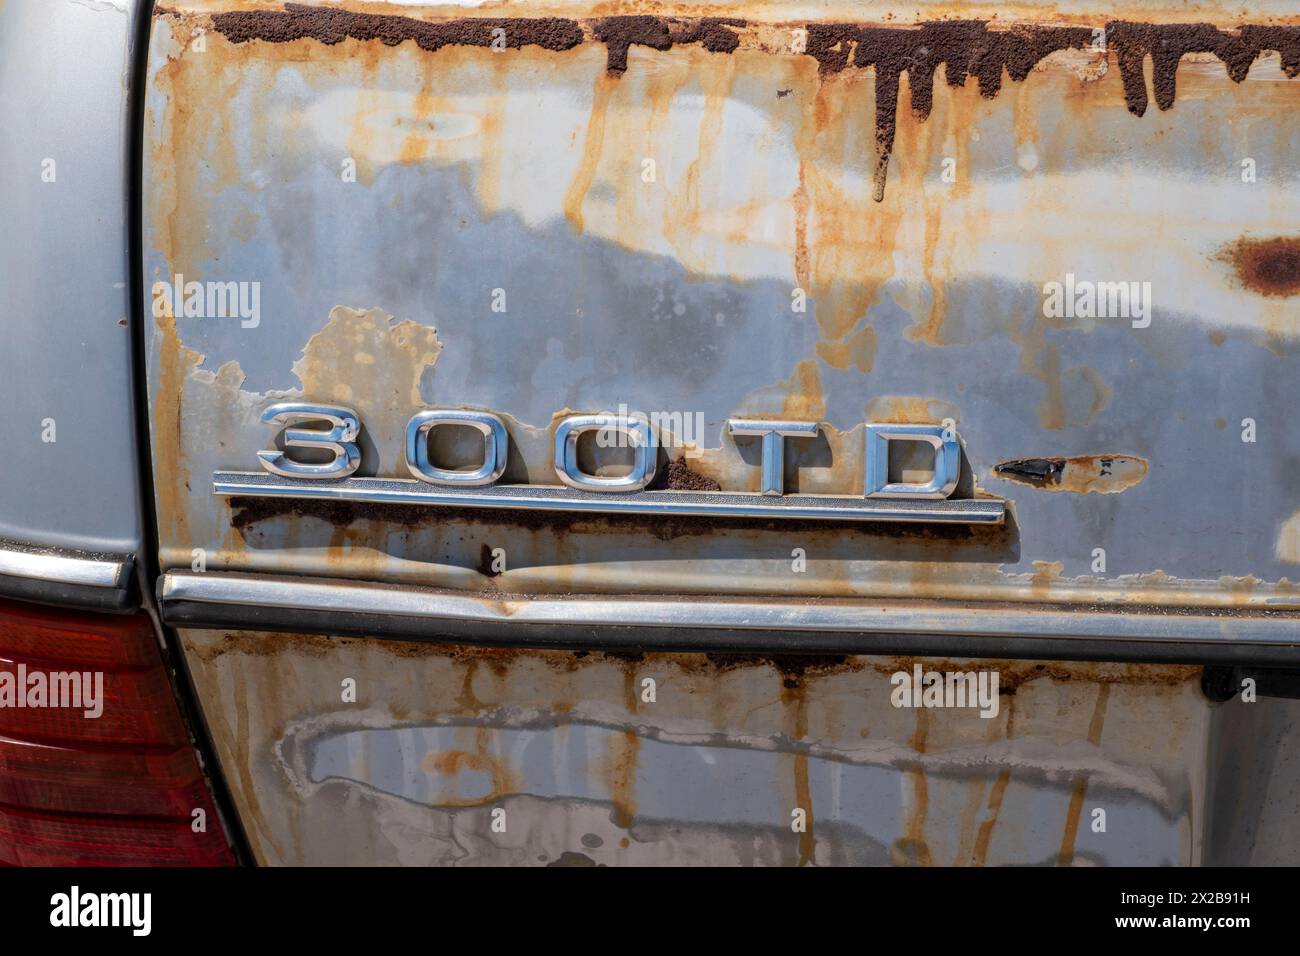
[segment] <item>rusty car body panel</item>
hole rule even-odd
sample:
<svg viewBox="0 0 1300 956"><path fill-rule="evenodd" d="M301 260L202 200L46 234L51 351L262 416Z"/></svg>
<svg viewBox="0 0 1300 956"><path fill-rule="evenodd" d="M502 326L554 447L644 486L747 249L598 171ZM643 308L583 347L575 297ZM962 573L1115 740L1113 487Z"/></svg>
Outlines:
<svg viewBox="0 0 1300 956"><path fill-rule="evenodd" d="M999 91L933 81L926 114L899 108L887 162L879 158L871 72L791 49L801 21L721 27L738 45L724 53L696 41L618 49L595 38L607 20L573 17L574 32L494 53L477 33L428 51L412 38L353 39L344 28L276 4L187 3L157 12L147 110L146 279L257 277L267 294L261 326L157 316L151 351L152 410L163 566L186 566L201 547L208 566L480 588L480 548L507 545L511 567L491 584L509 592L660 591L1120 602L1255 608L1296 604L1297 436L1287 417L1297 398L1297 299L1283 287L1295 254L1274 250L1271 266L1243 266L1240 257L1294 237L1293 132L1277 119L1295 104L1295 47L1261 53L1240 81L1211 53L1183 58L1174 108L1135 110L1114 56L1075 47L1076 33ZM809 570L790 576L786 538L755 530L609 528L605 522L510 524L213 499L207 481L216 467L247 467L270 438L256 415L273 400L296 396L351 402L367 424L370 473L400 476L400 434L411 411L433 402L490 408L507 417L519 452L512 477L545 480L556 411L670 407L704 412L707 437L685 453L690 470L739 489L756 488L758 469L718 439L725 417L801 414L829 424L826 446L791 451L789 480L802 491L850 493L861 484L861 420L958 422L977 489L1011 499L1016 519L1008 529L957 535L803 532ZM1151 278L1157 303L1151 328L1043 318L1041 285L1066 274ZM1042 489L1005 462L1069 458L1084 479ZM1119 457L1138 466L1109 479L1101 462ZM1241 442L1241 419L1254 418L1260 441ZM807 291L808 312L791 312L793 288ZM426 15L411 7L390 16L415 25ZM943 159L956 160L956 183L941 182ZM553 281L553 262L567 262L570 282ZM1241 158L1265 172L1241 183ZM640 179L645 158L656 161L656 183ZM878 162L890 188L873 201ZM506 313L490 309L496 288L508 295ZM1093 549L1107 551L1106 571L1093 572ZM342 181L343 160L355 161L357 182Z"/></svg>
<svg viewBox="0 0 1300 956"><path fill-rule="evenodd" d="M948 607L957 645L966 605L1199 616L1231 650L1241 621L1265 622L1282 645L1300 647L1300 205L1294 117L1300 98L1300 18L1284 4L1079 4L615 3L403 4L175 0L154 8L144 103L144 290L170 279L261 283L261 320L185 317L149 295L146 353L160 570L440 589L502 608L535 596L765 599ZM260 863L575 864L627 863L1164 864L1279 861L1300 838L1285 822L1295 775L1290 701L1209 702L1194 647L1175 663L905 656L873 650L814 658L631 649L533 649L341 636L324 626L202 627L177 617L187 665L252 851ZM553 483L553 430L562 415L631 408L703 414L705 433L671 450L666 487L759 490L757 458L723 437L729 417L823 421L824 441L789 446L785 486L809 494L862 494L864 422L957 423L965 446L964 493L1008 500L1000 527L858 527L502 513L214 496L213 472L251 468L276 436L259 418L270 404L294 398L354 407L364 422L362 475L407 478L401 454L407 419L432 405L493 410L510 427L509 482ZM999 717L891 707L889 675L918 661L1001 674ZM1065 280L1150 282L1149 319L1048 317L1045 286ZM792 834L790 808L804 808L813 825ZM1230 758L1235 733L1256 741Z"/></svg>

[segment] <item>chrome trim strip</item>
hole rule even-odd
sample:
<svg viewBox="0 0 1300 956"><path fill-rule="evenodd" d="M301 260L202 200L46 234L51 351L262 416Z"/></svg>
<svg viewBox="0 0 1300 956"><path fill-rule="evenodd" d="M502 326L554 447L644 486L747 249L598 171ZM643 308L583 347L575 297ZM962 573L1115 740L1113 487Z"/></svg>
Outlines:
<svg viewBox="0 0 1300 956"><path fill-rule="evenodd" d="M50 604L111 611L129 610L138 604L133 584L134 562L131 555L81 553L9 541L0 540L0 596Z"/></svg>
<svg viewBox="0 0 1300 956"><path fill-rule="evenodd" d="M125 561L75 557L51 551L28 549L10 542L0 543L0 575L49 581L70 585L104 588L124 588L128 573Z"/></svg>
<svg viewBox="0 0 1300 956"><path fill-rule="evenodd" d="M447 624L492 625L507 636L518 626L633 629L639 631L713 630L755 632L792 632L847 635L885 634L921 636L952 635L961 638L1009 638L1008 649L1022 638L1101 643L1119 648L1130 642L1213 645L1239 653L1244 645L1263 645L1300 651L1300 613L1267 611L1252 613L1071 609L1061 607L854 601L839 599L782 600L688 596L671 600L651 596L495 597L329 579L173 571L165 574L159 593L166 618L168 605L184 604L201 609L177 624L201 627L202 608L246 608L240 615L256 630L270 608L328 615L328 621L345 627L348 615L409 621L401 632L436 634Z"/></svg>
<svg viewBox="0 0 1300 956"><path fill-rule="evenodd" d="M448 489L411 479L353 477L340 480L313 480L291 479L263 473L217 471L213 477L214 494L224 496L299 498L444 507L540 510L565 512L627 514L655 517L697 517L842 521L929 522L968 524L1002 524L1007 504L1001 499L986 498L962 500L871 499L849 496L788 495L779 497L742 493L665 490L618 494L588 493L561 486L497 485L478 488Z"/></svg>

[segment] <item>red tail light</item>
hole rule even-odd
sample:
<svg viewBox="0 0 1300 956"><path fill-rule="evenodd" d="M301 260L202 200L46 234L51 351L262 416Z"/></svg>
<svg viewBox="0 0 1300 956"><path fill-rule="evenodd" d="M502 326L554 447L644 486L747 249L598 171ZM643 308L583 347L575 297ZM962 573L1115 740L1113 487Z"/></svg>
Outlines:
<svg viewBox="0 0 1300 956"><path fill-rule="evenodd" d="M0 601L0 865L231 865L234 861L171 688L149 617L143 614L122 616L48 610ZM206 829L194 832L195 817L203 819Z"/></svg>

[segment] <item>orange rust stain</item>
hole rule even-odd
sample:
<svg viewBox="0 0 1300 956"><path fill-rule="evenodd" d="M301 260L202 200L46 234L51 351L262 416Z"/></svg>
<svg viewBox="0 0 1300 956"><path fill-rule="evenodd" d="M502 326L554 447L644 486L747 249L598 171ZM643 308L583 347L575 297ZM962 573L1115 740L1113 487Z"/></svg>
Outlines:
<svg viewBox="0 0 1300 956"><path fill-rule="evenodd" d="M235 715L235 725L232 730L236 755L236 767L247 768L253 766L251 743L254 732L249 713L250 697L248 693L246 678L242 668L233 668L232 686ZM252 826L256 828L259 835L283 857L284 850L277 840L274 827L264 826L262 822L268 819L258 799L257 788L250 774L245 771L231 775L230 779L239 789Z"/></svg>
<svg viewBox="0 0 1300 956"><path fill-rule="evenodd" d="M421 765L425 772L452 775L458 774L463 770L486 772L491 770L493 762L479 754L461 750L431 751L424 759Z"/></svg>
<svg viewBox="0 0 1300 956"><path fill-rule="evenodd" d="M424 369L436 362L443 348L435 328L409 320L397 321L379 309L360 310L339 306L331 310L327 325L310 339L292 370L302 384L302 394L326 401L337 401L355 409L366 424L379 456L377 473L404 474L397 449L403 446L405 419L411 408L421 407L420 382Z"/></svg>
<svg viewBox="0 0 1300 956"><path fill-rule="evenodd" d="M891 859L897 865L932 865L931 853L925 837L925 828L928 811L928 781L923 764L919 763L915 768L907 772L912 782L913 796L904 825L904 834L891 848ZM925 755L927 748L930 715L926 707L916 708L916 728L910 744L918 754Z"/></svg>
<svg viewBox="0 0 1300 956"><path fill-rule="evenodd" d="M798 835L798 866L815 864L816 839L815 834L815 820L809 774L809 755L802 747L808 743L808 717L806 687L802 674L789 676L784 679L781 697L791 713L793 741L801 748L794 752L792 764L794 791L796 807L804 811L804 829Z"/></svg>
<svg viewBox="0 0 1300 956"><path fill-rule="evenodd" d="M863 409L868 421L908 424L926 424L941 423L943 419L948 417L957 418L955 409L946 402L914 396L877 396L869 401Z"/></svg>
<svg viewBox="0 0 1300 956"><path fill-rule="evenodd" d="M801 187L806 205L807 288L815 306L815 314L821 337L830 343L840 341L860 322L876 299L881 287L894 273L893 250L898 229L907 208L898 190L879 204L869 203L876 132L869 114L855 105L873 102L871 79L854 71L826 77L817 82L814 63L807 73L811 94L810 122L802 123L794 143L802 176Z"/></svg>
<svg viewBox="0 0 1300 956"><path fill-rule="evenodd" d="M1058 861L1060 866L1069 866L1073 864L1077 834L1087 788L1088 779L1086 774L1078 777L1075 781L1067 811L1067 818L1062 838ZM1098 691L1098 696L1088 730L1088 740L1094 747L1099 746L1103 732L1106 710L1110 694L1110 684L1100 684Z"/></svg>
<svg viewBox="0 0 1300 956"><path fill-rule="evenodd" d="M1053 584L1059 580L1063 571L1063 562L1049 562L1037 560L1032 563L1036 571L1031 578L1031 589L1035 597L1044 598L1049 594Z"/></svg>
<svg viewBox="0 0 1300 956"><path fill-rule="evenodd" d="M873 326L864 324L846 338L838 342L820 341L816 343L817 356L833 368L846 369L851 366L864 374L872 371L877 349L877 336Z"/></svg>
<svg viewBox="0 0 1300 956"><path fill-rule="evenodd" d="M474 693L473 684L478 668L478 660L473 658L467 662L462 681L461 691L457 698L457 703L466 714L476 714L483 706Z"/></svg>
<svg viewBox="0 0 1300 956"><path fill-rule="evenodd" d="M405 164L412 164L423 160L428 154L432 141L430 134L432 128L431 119L437 107L433 89L437 71L434 58L426 58L422 66L423 77L421 89L414 94L408 132L402 141L398 153L398 162Z"/></svg>
<svg viewBox="0 0 1300 956"><path fill-rule="evenodd" d="M184 432L182 418L184 383L190 372L202 362L202 356L182 345L179 340L174 317L169 314L156 317L156 327L161 334L159 342L158 384L152 400L154 473L158 520L165 525L168 533L159 535L170 542L189 542L189 471L184 449Z"/></svg>
<svg viewBox="0 0 1300 956"><path fill-rule="evenodd" d="M788 393L783 406L783 415L793 419L806 420L820 420L825 414L825 401L817 365L814 360L802 360L796 366L793 375L787 382Z"/></svg>
<svg viewBox="0 0 1300 956"><path fill-rule="evenodd" d="M1004 769L998 774L990 791L985 820L980 824L971 858L972 866L986 866L993 831L996 826L1011 776L1011 769ZM1005 705L1006 723L1004 738L1009 741L1014 737L1015 725L1015 694L1008 694ZM1001 684L1002 688L1006 688L1007 684Z"/></svg>
<svg viewBox="0 0 1300 956"><path fill-rule="evenodd" d="M699 77L704 92L704 106L698 133L697 154L686 170L682 199L668 208L669 220L675 222L669 234L680 237L683 233L687 236L685 245L688 251L691 245L689 237L698 233L697 226L707 214L706 197L715 193L714 189L705 187L701 180L703 172L716 165L715 160L720 151L724 114L732 90L736 69L735 59L728 57L722 65L702 72ZM674 245L686 262L693 263L697 271L710 272L716 268L715 264L705 262L698 253L682 252L682 241L679 237ZM673 205L677 205L677 212L672 212ZM683 218L685 223L676 224Z"/></svg>
<svg viewBox="0 0 1300 956"><path fill-rule="evenodd" d="M957 230L954 224L945 220L945 215L955 199L968 197L971 191L969 153L965 131L973 121L969 97L942 84L936 89L935 106L945 117L947 130L942 154L950 150L957 155L935 155L930 147L934 117L923 124L908 112L904 125L915 128L902 137L902 147L915 155L903 163L903 188L916 198L915 204L923 225L921 241L921 271L931 292L930 306L925 321L913 324L903 332L907 339L931 346L941 345L941 329L947 317L947 284L952 272L951 256L946 248L941 255L940 244L950 240ZM954 182L944 182L932 189L921 172L933 165L941 165L951 159L956 178ZM903 85L910 99L910 83L904 81ZM916 171L911 175L906 174L910 166Z"/></svg>
<svg viewBox="0 0 1300 956"><path fill-rule="evenodd" d="M808 234L809 198L807 179L807 172L804 162L800 159L798 170L798 185L792 197L795 229L794 236L794 270L796 282L800 288L807 292L810 284Z"/></svg>
<svg viewBox="0 0 1300 956"><path fill-rule="evenodd" d="M421 767L426 773L449 777L453 777L465 771L481 773L490 777L490 792L480 797L462 798L441 795L433 801L436 806L476 806L522 789L522 782L519 774L510 767L503 758L491 752L492 729L484 727L475 729L475 749L471 751L456 749L429 752L421 762Z"/></svg>
<svg viewBox="0 0 1300 956"><path fill-rule="evenodd" d="M613 807L613 823L624 830L630 828L635 817L637 804L636 787L641 742L639 736L633 731L629 730L612 736L609 744L610 790Z"/></svg>
<svg viewBox="0 0 1300 956"><path fill-rule="evenodd" d="M983 775L973 776L969 782L967 790L967 800L961 816L958 847L953 866L972 865L975 861L975 851L979 833L983 832L983 826L976 830L981 806L984 802L984 797L987 781ZM986 743L990 746L996 744L1005 731L996 720L990 720L985 735ZM1008 694L1006 706L1009 710L1014 694ZM998 778L995 778L994 786L996 790ZM1008 714L1008 727L1010 723Z"/></svg>
<svg viewBox="0 0 1300 956"><path fill-rule="evenodd" d="M1238 596L1243 597L1250 595L1261 582L1258 578L1251 575L1239 577L1224 575L1219 578L1220 585L1226 590Z"/></svg>
<svg viewBox="0 0 1300 956"><path fill-rule="evenodd" d="M584 229L583 204L594 181L604 148L609 104L614 91L618 88L618 78L603 72L597 76L594 87L593 100L578 169L564 197L563 208L566 218L580 234Z"/></svg>
<svg viewBox="0 0 1300 956"><path fill-rule="evenodd" d="M360 44L357 56L360 72L357 107L348 136L348 156L356 165L356 174L359 184L370 185L373 181L376 169L371 157L380 154L376 141L376 135L379 131L373 121L375 110L383 85L381 80L378 44Z"/></svg>
<svg viewBox="0 0 1300 956"><path fill-rule="evenodd" d="M1036 106L1035 91L1031 85L1032 75L1016 88L1013 101L1013 129L1018 153L1022 153L1025 148L1039 143L1039 127L1035 114Z"/></svg>
<svg viewBox="0 0 1300 956"><path fill-rule="evenodd" d="M630 714L635 714L638 709L637 674L635 667L629 666L624 668L623 679L624 685L623 689L626 705Z"/></svg>
<svg viewBox="0 0 1300 956"><path fill-rule="evenodd" d="M947 316L946 279L944 275L937 273L936 266L939 239L943 232L943 201L927 196L924 201L924 211L925 229L923 243L922 268L931 289L931 305L927 321L922 325L909 327L905 332L905 337L911 341L918 341L931 346L939 345L941 328Z"/></svg>
<svg viewBox="0 0 1300 956"><path fill-rule="evenodd" d="M504 143L507 98L511 85L512 66L503 58L489 53L487 57L487 68L491 74L490 85L493 93L489 106L482 118L482 144L479 154L480 169L478 181L478 195L485 217L489 218L496 214L499 207L504 172L501 157L505 154Z"/></svg>
<svg viewBox="0 0 1300 956"><path fill-rule="evenodd" d="M1011 775L1011 770L1001 770L998 775L991 789L987 807L989 815L980 825L972 856L972 865L981 866L986 865L989 846Z"/></svg>

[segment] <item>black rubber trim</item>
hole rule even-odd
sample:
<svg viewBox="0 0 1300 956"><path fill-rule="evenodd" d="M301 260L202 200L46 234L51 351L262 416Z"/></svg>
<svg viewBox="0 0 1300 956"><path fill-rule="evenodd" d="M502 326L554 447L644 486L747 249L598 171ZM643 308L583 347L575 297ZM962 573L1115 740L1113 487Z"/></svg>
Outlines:
<svg viewBox="0 0 1300 956"><path fill-rule="evenodd" d="M110 612L126 612L134 610L139 604L134 563L131 556L115 556L110 559L123 565L123 577L120 586L108 587L70 583L51 579L36 578L0 573L0 597L50 605Z"/></svg>

